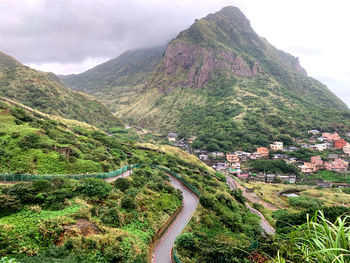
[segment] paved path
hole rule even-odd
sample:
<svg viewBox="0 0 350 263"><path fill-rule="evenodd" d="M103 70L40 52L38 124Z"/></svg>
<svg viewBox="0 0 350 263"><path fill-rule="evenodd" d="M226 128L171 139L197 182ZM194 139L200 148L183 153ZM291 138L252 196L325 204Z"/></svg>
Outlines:
<svg viewBox="0 0 350 263"><path fill-rule="evenodd" d="M231 190L233 190L238 189L236 188L242 189L243 196L248 199L249 202L253 203L257 203L261 204L261 201L266 203L269 204L261 199L262 198L258 197L260 199L252 198L248 198L250 193L245 192L245 188L235 181L232 177L228 176L226 176L226 182L229 186ZM260 225L264 232L269 235L273 235L275 234L275 230L268 222L265 218L260 212L253 208L248 204L246 202L246 207L253 213L257 215L261 218ZM276 210L275 207L271 210ZM269 209L271 208L266 208Z"/></svg>
<svg viewBox="0 0 350 263"><path fill-rule="evenodd" d="M124 178L127 177L132 174L132 170L127 170L127 171L117 176L111 178L105 179L103 180L109 182L113 182L120 178Z"/></svg>
<svg viewBox="0 0 350 263"><path fill-rule="evenodd" d="M180 189L182 193L183 197L183 208L181 212L173 223L163 235L157 244L153 254L153 263L171 263L171 250L177 237L189 222L198 205L198 197L180 183L178 180L171 176L169 176L171 183L176 189Z"/></svg>
<svg viewBox="0 0 350 263"><path fill-rule="evenodd" d="M227 176L227 181L230 187L233 186L235 187L232 189L236 189L237 188L242 190L242 193L245 198L251 203L255 203L259 204L263 206L267 209L274 211L278 210L280 209L276 206L270 203L265 201L260 197L253 192L247 192L246 188L240 184L230 176Z"/></svg>

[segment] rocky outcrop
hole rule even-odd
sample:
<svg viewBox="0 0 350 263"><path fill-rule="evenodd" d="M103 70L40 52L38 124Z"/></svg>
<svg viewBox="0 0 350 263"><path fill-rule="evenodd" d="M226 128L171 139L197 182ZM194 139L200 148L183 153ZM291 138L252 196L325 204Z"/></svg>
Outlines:
<svg viewBox="0 0 350 263"><path fill-rule="evenodd" d="M156 87L161 91L168 93L172 88L181 87L202 88L207 84L211 77L225 73L231 73L238 77L245 77L252 78L262 73L262 71L258 63L256 62L251 66L246 63L243 59L233 52L225 51L216 51L204 48L200 46L187 43L183 41L177 41L170 43L159 66L156 71L156 75L160 77L158 83L155 79L151 79L146 85L145 90L150 86Z"/></svg>

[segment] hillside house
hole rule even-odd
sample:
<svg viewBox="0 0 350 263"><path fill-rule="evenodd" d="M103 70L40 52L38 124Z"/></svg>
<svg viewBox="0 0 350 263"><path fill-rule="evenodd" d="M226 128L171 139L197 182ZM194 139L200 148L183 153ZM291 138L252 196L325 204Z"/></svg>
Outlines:
<svg viewBox="0 0 350 263"><path fill-rule="evenodd" d="M247 180L249 181L256 182L266 182L266 178L264 174L253 175L253 174L249 176Z"/></svg>
<svg viewBox="0 0 350 263"><path fill-rule="evenodd" d="M70 154L72 150L70 147L60 147L54 146L54 150L60 154L64 155L67 158L65 159L69 159L70 155Z"/></svg>
<svg viewBox="0 0 350 263"><path fill-rule="evenodd" d="M262 155L260 153L256 152L255 152L250 155L250 159L253 160L262 159Z"/></svg>
<svg viewBox="0 0 350 263"><path fill-rule="evenodd" d="M169 142L175 142L177 139L178 135L175 133L168 133L167 137Z"/></svg>
<svg viewBox="0 0 350 263"><path fill-rule="evenodd" d="M274 154L273 157L273 159L278 160L279 159L283 159L287 158L287 155L283 154Z"/></svg>
<svg viewBox="0 0 350 263"><path fill-rule="evenodd" d="M193 142L197 137L195 136L193 137L191 137L187 139L187 143L192 144Z"/></svg>
<svg viewBox="0 0 350 263"><path fill-rule="evenodd" d="M348 143L343 139L338 140L334 141L334 147L338 149L343 149L343 147Z"/></svg>
<svg viewBox="0 0 350 263"><path fill-rule="evenodd" d="M219 163L216 163L211 167L218 171L221 171L226 170L227 166L226 167L226 163L222 162L217 162Z"/></svg>
<svg viewBox="0 0 350 263"><path fill-rule="evenodd" d="M348 155L350 155L350 145L348 142L343 148L344 153Z"/></svg>
<svg viewBox="0 0 350 263"><path fill-rule="evenodd" d="M349 164L347 161L340 159L336 159L332 162L325 162L325 169L330 170L328 171L339 172L346 172L348 168Z"/></svg>
<svg viewBox="0 0 350 263"><path fill-rule="evenodd" d="M297 158L293 157L289 158L288 157L287 163L292 164L296 163L298 160Z"/></svg>
<svg viewBox="0 0 350 263"><path fill-rule="evenodd" d="M267 174L266 177L266 182L269 183L273 183L275 180L276 175L274 174Z"/></svg>
<svg viewBox="0 0 350 263"><path fill-rule="evenodd" d="M271 150L275 151L279 150L283 151L283 142L280 142L276 141L272 144L270 144L270 146Z"/></svg>
<svg viewBox="0 0 350 263"><path fill-rule="evenodd" d="M330 144L324 143L322 144L316 144L315 146L318 151L322 151L328 148L330 148L329 145Z"/></svg>
<svg viewBox="0 0 350 263"><path fill-rule="evenodd" d="M309 134L317 135L321 132L319 130L315 129L311 130L309 130L308 133Z"/></svg>
<svg viewBox="0 0 350 263"><path fill-rule="evenodd" d="M337 132L333 133L322 133L322 137L326 138L329 141L333 141L340 140L341 138L338 134Z"/></svg>
<svg viewBox="0 0 350 263"><path fill-rule="evenodd" d="M236 163L240 162L240 159L238 155L234 153L227 153L226 156L227 161L231 163Z"/></svg>
<svg viewBox="0 0 350 263"><path fill-rule="evenodd" d="M213 151L215 152L211 152L208 154L215 158L221 158L225 156L223 152L217 151Z"/></svg>
<svg viewBox="0 0 350 263"><path fill-rule="evenodd" d="M325 137L320 137L316 139L320 142L323 142L327 140Z"/></svg>
<svg viewBox="0 0 350 263"><path fill-rule="evenodd" d="M316 171L320 169L323 169L324 167L324 163L320 156L312 156L311 159L311 163L316 165Z"/></svg>
<svg viewBox="0 0 350 263"><path fill-rule="evenodd" d="M251 154L252 153L241 151L237 151L233 152L242 160L245 161L243 160L248 160Z"/></svg>
<svg viewBox="0 0 350 263"><path fill-rule="evenodd" d="M264 147L258 147L256 152L262 156L263 157L267 157L269 156L269 152L268 148Z"/></svg>
<svg viewBox="0 0 350 263"><path fill-rule="evenodd" d="M304 162L304 164L298 167L300 168L302 173L311 173L316 172L316 164L310 163L308 162Z"/></svg>
<svg viewBox="0 0 350 263"><path fill-rule="evenodd" d="M337 154L328 154L328 156L326 156L330 159L335 159L339 158L339 155Z"/></svg>
<svg viewBox="0 0 350 263"><path fill-rule="evenodd" d="M228 171L229 173L239 175L241 173L240 164L241 163L233 163L228 169Z"/></svg>
<svg viewBox="0 0 350 263"><path fill-rule="evenodd" d="M200 160L205 161L209 160L209 156L205 154L200 154L199 157Z"/></svg>

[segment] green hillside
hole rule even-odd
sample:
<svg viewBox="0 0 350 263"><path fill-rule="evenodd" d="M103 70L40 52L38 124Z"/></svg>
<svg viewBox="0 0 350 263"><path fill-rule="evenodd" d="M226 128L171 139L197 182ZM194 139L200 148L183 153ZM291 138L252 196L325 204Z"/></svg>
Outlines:
<svg viewBox="0 0 350 263"><path fill-rule="evenodd" d="M28 108L24 108L19 104L9 103L5 100L1 98L0 103L0 173L14 173L19 174L23 173L36 174L73 174L103 172L114 170L120 167L126 157L121 148L119 141L113 141L101 131L86 124L71 120L49 116ZM69 149L68 156L64 151L64 147Z"/></svg>
<svg viewBox="0 0 350 263"><path fill-rule="evenodd" d="M7 55L2 52L0 52L0 70L8 67L20 66L21 64L13 58L12 57Z"/></svg>
<svg viewBox="0 0 350 263"><path fill-rule="evenodd" d="M15 100L28 106L49 114L56 115L89 123L96 126L105 128L120 125L120 121L110 113L110 111L94 98L85 95L71 90L62 84L55 74L51 73L46 73L38 71L22 65L10 57L1 53L0 56L0 96Z"/></svg>
<svg viewBox="0 0 350 263"><path fill-rule="evenodd" d="M119 56L89 70L81 74L75 74L64 76L59 76L64 83L74 89L94 94L106 89L109 89L118 86L126 86L142 84L158 64L161 59L166 47L164 46L158 46L152 48L132 50L125 52Z"/></svg>
<svg viewBox="0 0 350 263"><path fill-rule="evenodd" d="M197 135L196 147L206 147L211 150L239 148L250 149L258 145L266 145L272 140L277 139L281 134L294 137L303 137L308 129L313 128L332 131L336 129L346 131L350 126L350 112L346 105L324 85L315 79L308 77L306 71L301 67L297 58L277 49L255 33L246 17L236 7L226 7L220 11L198 20L189 28L183 31L169 43L160 62L142 85L138 82L122 82L119 77L115 77L116 85L106 86L103 81L96 77L88 82L94 83L94 95L124 120L155 130L160 130L164 132L176 131L182 136ZM103 70L106 66L102 64L98 69ZM129 65L133 65L132 59Z"/></svg>

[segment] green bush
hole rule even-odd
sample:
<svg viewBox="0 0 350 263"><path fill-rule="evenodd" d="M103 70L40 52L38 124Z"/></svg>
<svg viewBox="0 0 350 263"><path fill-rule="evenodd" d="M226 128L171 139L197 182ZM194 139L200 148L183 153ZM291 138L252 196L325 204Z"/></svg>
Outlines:
<svg viewBox="0 0 350 263"><path fill-rule="evenodd" d="M117 179L114 183L115 188L116 188L124 192L128 189L130 188L131 184L131 183L128 179L122 178Z"/></svg>
<svg viewBox="0 0 350 263"><path fill-rule="evenodd" d="M108 225L109 226L115 227L119 227L120 225L120 220L119 213L118 209L114 207L115 208L110 208L105 210L101 215L100 217L102 222Z"/></svg>
<svg viewBox="0 0 350 263"><path fill-rule="evenodd" d="M214 196L201 195L199 199L200 204L204 207L208 209L212 209L214 206L216 201Z"/></svg>
<svg viewBox="0 0 350 263"><path fill-rule="evenodd" d="M127 197L123 197L121 201L121 207L128 210L131 210L136 208L136 204L134 200L130 197L126 196Z"/></svg>
<svg viewBox="0 0 350 263"><path fill-rule="evenodd" d="M89 197L95 197L93 198L103 199L107 197L111 191L112 187L110 184L100 179L94 178L86 178L81 181L80 187L80 191L84 194Z"/></svg>
<svg viewBox="0 0 350 263"><path fill-rule="evenodd" d="M185 233L181 235L180 236L177 240L177 244L181 247L188 250L194 251L196 249L196 245L193 233Z"/></svg>

